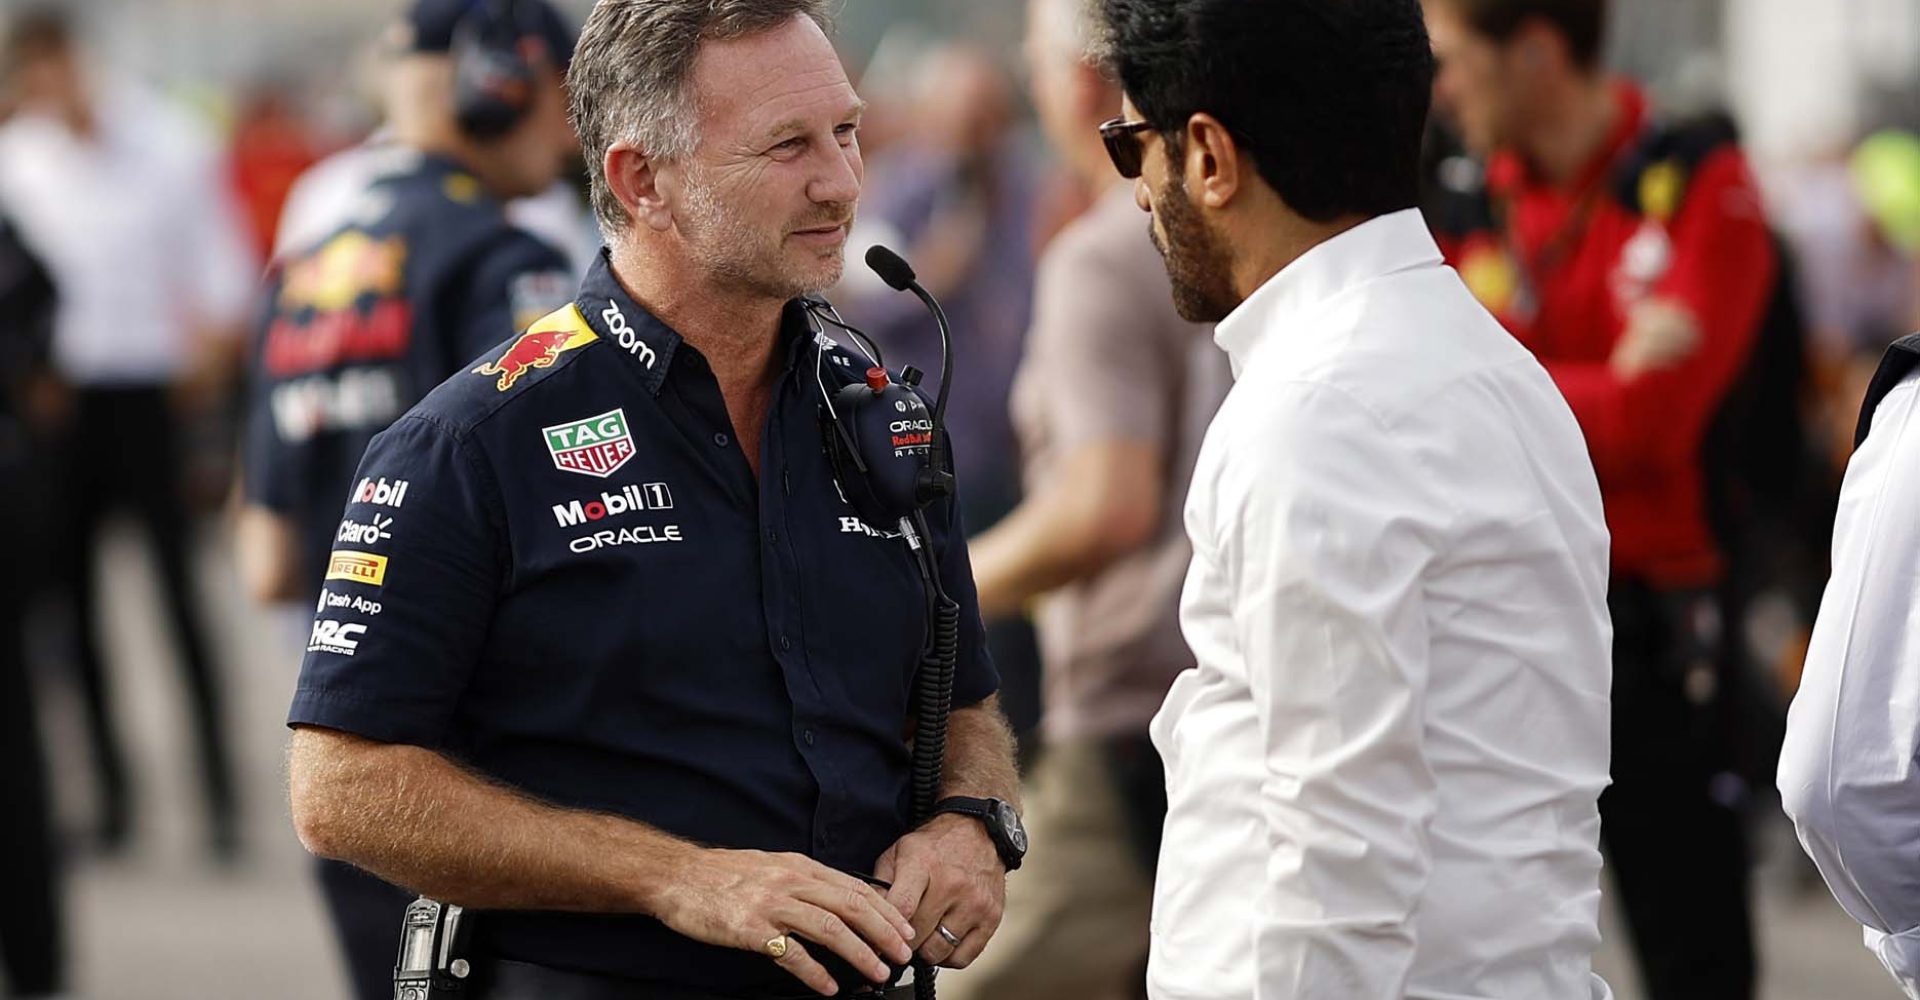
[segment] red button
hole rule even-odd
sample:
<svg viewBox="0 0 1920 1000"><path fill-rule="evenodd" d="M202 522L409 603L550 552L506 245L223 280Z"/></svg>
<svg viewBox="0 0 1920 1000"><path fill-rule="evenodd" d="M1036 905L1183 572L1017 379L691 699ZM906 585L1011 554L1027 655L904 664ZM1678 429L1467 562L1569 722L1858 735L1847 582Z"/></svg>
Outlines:
<svg viewBox="0 0 1920 1000"><path fill-rule="evenodd" d="M889 384L889 378L887 373L883 368L875 366L868 369L866 373L866 382L869 388L877 392L885 389Z"/></svg>

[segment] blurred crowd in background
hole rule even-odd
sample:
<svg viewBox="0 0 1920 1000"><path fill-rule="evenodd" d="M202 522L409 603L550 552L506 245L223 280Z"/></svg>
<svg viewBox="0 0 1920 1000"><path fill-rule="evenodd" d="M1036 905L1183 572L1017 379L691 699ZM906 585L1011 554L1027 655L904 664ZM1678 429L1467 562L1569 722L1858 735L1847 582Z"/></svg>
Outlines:
<svg viewBox="0 0 1920 1000"><path fill-rule="evenodd" d="M136 849L153 816L183 812L202 816L210 880L293 831L241 822L244 812L281 813L280 789L237 779L233 733L274 730L281 716L227 695L240 675L294 671L297 626L258 617L281 655L242 661L209 639L210 618L255 616L243 606L205 605L206 573L232 573L229 507L259 275L277 254L301 245L299 198L325 201L326 163L381 127L382 34L401 0L71 0L58 6L80 36L72 75L38 61L35 38L14 39L0 104L0 512L9 565L0 582L0 770L5 770L0 897L59 896L63 877ZM1823 583L1833 504L1866 381L1885 345L1920 326L1920 0L1613 0L1605 64L1642 82L1662 115L1730 114L1761 184L1782 255L1782 313L1763 346L1775 363L1761 404L1732 436L1757 495L1758 518L1730 552L1744 594L1726 632L1744 642L1735 742L1719 795L1752 816L1772 815L1772 762ZM1023 45L1028 15L1023 0L847 0L836 40L869 108L859 135L868 173L850 259L875 242L900 250L951 315L956 338L950 419L971 530L986 531L1022 500L1022 457L1008 404L1032 319L1037 260L1051 239L1106 192L1048 143L1031 87L1047 85ZM104 527L124 513L152 555L167 640L134 648L101 639L116 611L98 598L117 564L99 545ZM115 693L130 674L162 674L187 693L190 760L130 764ZM937 346L919 305L853 266L834 299L846 317L874 334L890 360L938 371ZM989 623L1010 717L1030 743L1043 717L1040 653L1023 615ZM577 168L523 217L583 269L599 242ZM43 757L56 787L58 859L33 854L18 803L49 798L32 784ZM0 917L0 946L15 984L57 975L20 958L63 929ZM1450 186L1480 169L1435 123L1434 212ZM134 779L156 768L191 768L201 787L192 797L156 801ZM20 683L30 678L48 709L36 723ZM78 994L107 976L82 967L68 976ZM331 955L329 941L287 941L288 950ZM72 942L43 952L114 960Z"/></svg>

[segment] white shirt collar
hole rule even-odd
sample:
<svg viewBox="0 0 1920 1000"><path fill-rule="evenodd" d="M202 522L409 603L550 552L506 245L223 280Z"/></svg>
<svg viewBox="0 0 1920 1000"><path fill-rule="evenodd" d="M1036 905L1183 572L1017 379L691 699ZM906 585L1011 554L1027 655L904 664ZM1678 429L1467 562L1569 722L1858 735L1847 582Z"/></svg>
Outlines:
<svg viewBox="0 0 1920 1000"><path fill-rule="evenodd" d="M1293 325L1288 321L1315 312L1320 305L1354 287L1384 275L1416 267L1441 264L1444 260L1419 211L1412 208L1373 218L1315 246L1267 280L1215 327L1215 342L1229 354L1236 378L1273 330Z"/></svg>

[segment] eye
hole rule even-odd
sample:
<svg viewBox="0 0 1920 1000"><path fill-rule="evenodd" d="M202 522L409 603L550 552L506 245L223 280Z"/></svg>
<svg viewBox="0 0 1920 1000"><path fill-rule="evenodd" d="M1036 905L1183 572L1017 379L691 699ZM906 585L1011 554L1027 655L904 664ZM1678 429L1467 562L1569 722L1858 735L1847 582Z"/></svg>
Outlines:
<svg viewBox="0 0 1920 1000"><path fill-rule="evenodd" d="M856 137L858 129L858 123L846 123L837 127L834 134L841 145L849 145Z"/></svg>
<svg viewBox="0 0 1920 1000"><path fill-rule="evenodd" d="M789 155L797 153L803 149L806 144L806 138L802 136L796 136L774 145L768 152L778 155Z"/></svg>

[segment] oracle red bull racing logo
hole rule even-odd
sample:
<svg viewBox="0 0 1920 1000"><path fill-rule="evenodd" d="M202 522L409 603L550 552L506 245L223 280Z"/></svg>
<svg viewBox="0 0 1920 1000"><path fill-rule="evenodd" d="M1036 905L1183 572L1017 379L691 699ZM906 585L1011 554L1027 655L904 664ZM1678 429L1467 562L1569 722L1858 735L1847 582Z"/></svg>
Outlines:
<svg viewBox="0 0 1920 1000"><path fill-rule="evenodd" d="M484 363L473 369L473 373L486 376L497 376L496 387L501 393L509 390L530 370L552 367L564 353L592 342L596 336L573 305L565 308L550 314L521 336L495 361Z"/></svg>

